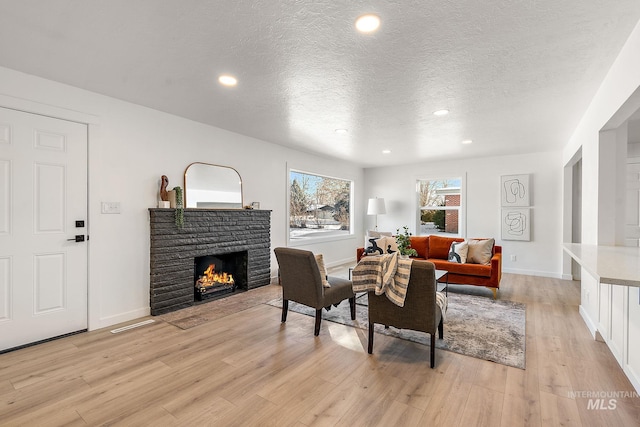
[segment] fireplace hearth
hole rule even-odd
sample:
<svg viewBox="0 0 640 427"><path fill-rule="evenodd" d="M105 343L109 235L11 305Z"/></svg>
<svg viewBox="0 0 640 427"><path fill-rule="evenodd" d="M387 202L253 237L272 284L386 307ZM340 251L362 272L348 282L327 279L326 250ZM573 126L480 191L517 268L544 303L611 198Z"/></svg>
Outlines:
<svg viewBox="0 0 640 427"><path fill-rule="evenodd" d="M175 224L175 209L154 208L150 210L150 309L152 315L163 314L238 292L270 284L270 210L218 209L184 209L184 227L178 228ZM196 283L210 265L215 265L215 271L230 269L225 273L233 275L234 284L211 287L200 296L196 295ZM203 262L204 266L196 267L196 259L215 258ZM229 262L232 253L235 260Z"/></svg>

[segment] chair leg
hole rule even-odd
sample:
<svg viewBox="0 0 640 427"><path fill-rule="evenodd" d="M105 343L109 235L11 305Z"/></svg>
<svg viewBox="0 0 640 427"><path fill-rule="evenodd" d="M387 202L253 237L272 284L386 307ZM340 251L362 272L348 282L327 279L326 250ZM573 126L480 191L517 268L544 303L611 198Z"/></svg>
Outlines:
<svg viewBox="0 0 640 427"><path fill-rule="evenodd" d="M314 335L317 336L319 335L321 322L322 316L322 309L318 309L317 311L316 309L315 326Z"/></svg>
<svg viewBox="0 0 640 427"><path fill-rule="evenodd" d="M349 298L349 302L351 311L351 320L355 320L356 318L356 309L355 300L355 296L351 298Z"/></svg>
<svg viewBox="0 0 640 427"><path fill-rule="evenodd" d="M430 356L430 367L433 368L434 368L435 364L435 342L436 344L435 334L431 333L433 334L430 334L431 339Z"/></svg>
<svg viewBox="0 0 640 427"><path fill-rule="evenodd" d="M373 347L374 331L374 325L373 323L369 323L368 336L368 353L371 354L372 354Z"/></svg>
<svg viewBox="0 0 640 427"><path fill-rule="evenodd" d="M289 301L287 300L283 300L282 312L282 316L281 321L282 323L286 322L287 315L288 311L288 305Z"/></svg>
<svg viewBox="0 0 640 427"><path fill-rule="evenodd" d="M442 317L438 326L438 329L439 339L443 339L443 322Z"/></svg>

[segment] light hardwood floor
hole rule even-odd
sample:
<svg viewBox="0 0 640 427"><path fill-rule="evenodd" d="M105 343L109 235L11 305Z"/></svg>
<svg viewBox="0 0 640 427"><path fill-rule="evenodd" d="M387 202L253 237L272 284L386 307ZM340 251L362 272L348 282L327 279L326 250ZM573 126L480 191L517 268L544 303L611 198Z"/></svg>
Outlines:
<svg viewBox="0 0 640 427"><path fill-rule="evenodd" d="M280 287L272 285L206 304L210 320L190 329L181 329L156 317L152 324L114 335L103 329L0 355L0 426L118 425L189 426L428 426L634 426L640 421L640 398L617 398L616 409L588 409L588 398L574 397L571 392L634 391L605 344L592 340L578 312L579 285L574 282L535 277L504 274L498 298L524 302L527 306L526 371L444 351L436 350L436 369L429 369L429 349L421 345L381 335L377 336L373 356L366 354L366 331L323 321L319 338L313 336L313 318L290 312L286 325L280 323L280 309L263 303L280 295Z"/></svg>

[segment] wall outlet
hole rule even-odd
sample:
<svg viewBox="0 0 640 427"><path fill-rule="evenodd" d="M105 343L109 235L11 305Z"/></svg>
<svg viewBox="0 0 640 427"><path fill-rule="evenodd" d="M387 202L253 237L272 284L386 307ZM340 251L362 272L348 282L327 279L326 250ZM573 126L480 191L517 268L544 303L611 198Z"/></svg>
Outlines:
<svg viewBox="0 0 640 427"><path fill-rule="evenodd" d="M511 255L510 256L510 261L515 261L513 262L517 261L517 256L513 254Z"/></svg>
<svg viewBox="0 0 640 427"><path fill-rule="evenodd" d="M102 202L101 205L101 213L104 214L119 214L121 213L120 202Z"/></svg>

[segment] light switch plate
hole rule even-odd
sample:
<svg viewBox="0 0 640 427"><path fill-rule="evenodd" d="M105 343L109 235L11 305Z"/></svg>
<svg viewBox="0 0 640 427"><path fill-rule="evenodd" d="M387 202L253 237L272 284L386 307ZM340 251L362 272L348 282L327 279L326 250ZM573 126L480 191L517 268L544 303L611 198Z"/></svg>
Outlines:
<svg viewBox="0 0 640 427"><path fill-rule="evenodd" d="M101 207L101 213L104 214L120 214L121 212L120 202L102 202Z"/></svg>

